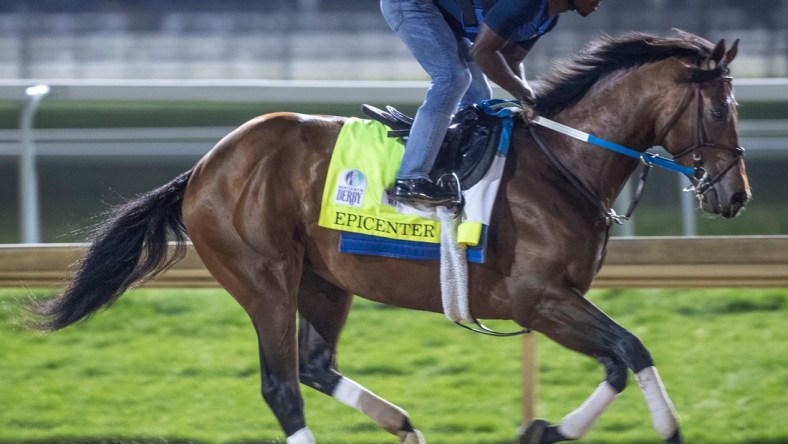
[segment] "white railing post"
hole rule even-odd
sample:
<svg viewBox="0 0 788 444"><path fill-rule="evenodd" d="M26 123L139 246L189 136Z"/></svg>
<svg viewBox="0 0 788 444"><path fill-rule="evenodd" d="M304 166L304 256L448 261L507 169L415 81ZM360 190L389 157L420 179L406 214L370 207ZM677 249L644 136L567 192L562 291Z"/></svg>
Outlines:
<svg viewBox="0 0 788 444"><path fill-rule="evenodd" d="M696 206L696 199L694 193L688 192L680 192L681 198L680 203L682 222L682 236L697 236L697 223L695 214ZM682 190L691 184L685 176L679 175L678 180L679 190Z"/></svg>
<svg viewBox="0 0 788 444"><path fill-rule="evenodd" d="M40 213L40 207L35 147L33 133L34 122L37 109L40 102L50 91L50 87L46 85L38 85L25 88L26 99L20 117L20 144L19 167L19 186L21 242L26 243L40 243L42 239Z"/></svg>

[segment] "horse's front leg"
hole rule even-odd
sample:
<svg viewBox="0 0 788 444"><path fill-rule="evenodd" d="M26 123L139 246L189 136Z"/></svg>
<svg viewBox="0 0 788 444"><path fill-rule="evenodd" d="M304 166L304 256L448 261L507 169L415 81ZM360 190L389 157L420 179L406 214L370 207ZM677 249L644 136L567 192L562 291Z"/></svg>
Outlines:
<svg viewBox="0 0 788 444"><path fill-rule="evenodd" d="M606 378L582 405L564 417L559 425L553 426L543 420L533 421L519 436L519 444L543 444L580 439L588 432L596 420L625 388L627 380L627 368L633 371L646 399L656 431L668 444L679 444L683 441L680 436L678 418L655 367L649 352L637 337L616 323L590 302L578 290L568 289L564 291L545 290L533 314L523 325L541 332L557 342L571 349L595 358L605 366Z"/></svg>

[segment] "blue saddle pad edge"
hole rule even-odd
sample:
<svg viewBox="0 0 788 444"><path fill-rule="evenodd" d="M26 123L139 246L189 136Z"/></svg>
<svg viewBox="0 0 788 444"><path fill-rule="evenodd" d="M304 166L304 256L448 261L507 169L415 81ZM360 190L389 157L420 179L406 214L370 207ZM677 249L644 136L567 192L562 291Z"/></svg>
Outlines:
<svg viewBox="0 0 788 444"><path fill-rule="evenodd" d="M348 232L340 232L339 252L344 253L381 256L393 258L416 260L440 260L440 244L392 239L364 234ZM486 254L488 227L483 225L479 244L467 248L466 252L468 261L472 263L484 263L486 259Z"/></svg>

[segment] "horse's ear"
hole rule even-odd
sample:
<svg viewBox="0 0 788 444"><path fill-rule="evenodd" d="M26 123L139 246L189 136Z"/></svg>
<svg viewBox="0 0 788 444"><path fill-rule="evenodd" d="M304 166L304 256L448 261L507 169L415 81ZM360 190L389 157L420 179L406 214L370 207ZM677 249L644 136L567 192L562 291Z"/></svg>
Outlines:
<svg viewBox="0 0 788 444"><path fill-rule="evenodd" d="M723 63L724 66L728 66L735 58L737 54L738 51L739 39L736 39L732 46L730 48L725 55L725 57Z"/></svg>
<svg viewBox="0 0 788 444"><path fill-rule="evenodd" d="M717 44L711 54L709 60L714 62L717 66L725 54L725 40L721 39Z"/></svg>

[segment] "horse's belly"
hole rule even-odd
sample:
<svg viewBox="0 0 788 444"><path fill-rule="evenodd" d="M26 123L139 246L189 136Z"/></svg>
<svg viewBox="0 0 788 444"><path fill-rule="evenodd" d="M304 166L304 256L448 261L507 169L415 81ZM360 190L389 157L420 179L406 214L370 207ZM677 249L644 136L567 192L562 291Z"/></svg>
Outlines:
<svg viewBox="0 0 788 444"><path fill-rule="evenodd" d="M355 295L374 301L404 308L441 313L443 312L441 287L440 266L439 261L418 261L338 253L334 244L333 248L325 247L331 253L321 255L320 266L313 263L313 270L325 279ZM476 317L490 319L511 319L511 310L503 278L499 275L476 265L470 265L471 271L469 277L469 297L472 314Z"/></svg>

